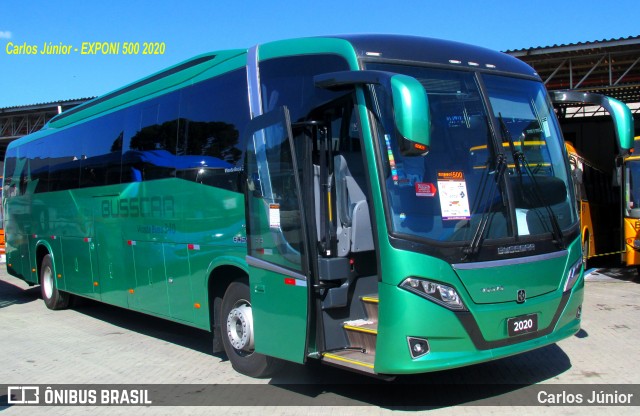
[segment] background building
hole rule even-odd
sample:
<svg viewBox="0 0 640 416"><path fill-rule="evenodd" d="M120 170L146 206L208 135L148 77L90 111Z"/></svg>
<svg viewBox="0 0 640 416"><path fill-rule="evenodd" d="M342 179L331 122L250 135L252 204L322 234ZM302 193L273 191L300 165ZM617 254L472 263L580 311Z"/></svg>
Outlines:
<svg viewBox="0 0 640 416"><path fill-rule="evenodd" d="M603 94L617 99L627 104L633 113L635 121L636 135L640 135L640 36L625 38L514 50L505 52L524 61L533 67L541 77L549 91L560 90L571 90ZM611 172L614 168L616 148L613 126L606 112L601 106L568 105L560 107L558 112L565 140L572 142L576 148L585 158L604 171Z"/></svg>
<svg viewBox="0 0 640 416"><path fill-rule="evenodd" d="M54 102L38 104L0 108L0 163L3 165L4 158L7 146L10 142L25 135L32 133L40 129L52 118L61 112L76 106L92 98L80 98L82 99L65 100Z"/></svg>

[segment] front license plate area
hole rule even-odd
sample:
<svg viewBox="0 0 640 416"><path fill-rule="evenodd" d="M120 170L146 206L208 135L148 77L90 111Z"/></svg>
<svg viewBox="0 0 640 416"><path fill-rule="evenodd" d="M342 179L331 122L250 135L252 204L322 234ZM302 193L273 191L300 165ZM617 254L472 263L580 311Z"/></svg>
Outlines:
<svg viewBox="0 0 640 416"><path fill-rule="evenodd" d="M508 336L516 336L528 333L535 332L538 330L538 318L537 314L530 314L507 319Z"/></svg>

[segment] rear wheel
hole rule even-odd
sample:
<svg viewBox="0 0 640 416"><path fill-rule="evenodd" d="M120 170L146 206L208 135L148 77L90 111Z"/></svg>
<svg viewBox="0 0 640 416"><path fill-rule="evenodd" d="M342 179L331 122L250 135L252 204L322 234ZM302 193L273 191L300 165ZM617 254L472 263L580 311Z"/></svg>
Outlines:
<svg viewBox="0 0 640 416"><path fill-rule="evenodd" d="M64 309L68 307L70 295L69 294L58 290L53 267L53 262L50 254L47 254L42 261L40 269L40 281L42 297L47 308L54 310Z"/></svg>
<svg viewBox="0 0 640 416"><path fill-rule="evenodd" d="M249 288L245 281L235 281L230 284L223 298L220 319L223 345L226 353L234 369L243 374L253 377L266 377L277 371L280 366L280 361L275 358L256 353L254 349L254 339L253 320Z"/></svg>

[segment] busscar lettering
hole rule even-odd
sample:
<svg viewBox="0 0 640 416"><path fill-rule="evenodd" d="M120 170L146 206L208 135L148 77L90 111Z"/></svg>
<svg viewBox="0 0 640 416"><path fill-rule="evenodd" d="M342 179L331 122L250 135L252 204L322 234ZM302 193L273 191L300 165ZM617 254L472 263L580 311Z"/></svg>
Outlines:
<svg viewBox="0 0 640 416"><path fill-rule="evenodd" d="M125 218L132 217L171 218L175 218L175 201L173 196L154 196L152 197L142 197L111 199L103 199L101 202L101 213L103 218Z"/></svg>

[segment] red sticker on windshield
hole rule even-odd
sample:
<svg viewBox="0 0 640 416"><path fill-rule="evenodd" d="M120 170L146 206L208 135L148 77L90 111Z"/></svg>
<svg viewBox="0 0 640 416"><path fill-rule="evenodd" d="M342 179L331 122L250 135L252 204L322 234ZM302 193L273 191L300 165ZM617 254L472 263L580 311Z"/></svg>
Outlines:
<svg viewBox="0 0 640 416"><path fill-rule="evenodd" d="M432 183L426 183L416 182L415 184L415 188L416 196L419 197L434 197L436 194L437 190L436 186Z"/></svg>

